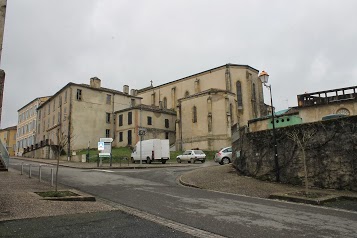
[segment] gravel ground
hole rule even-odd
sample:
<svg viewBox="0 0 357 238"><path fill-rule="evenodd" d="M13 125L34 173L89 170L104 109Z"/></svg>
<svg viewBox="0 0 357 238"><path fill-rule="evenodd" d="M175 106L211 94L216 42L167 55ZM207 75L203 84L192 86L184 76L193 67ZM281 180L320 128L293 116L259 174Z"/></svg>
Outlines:
<svg viewBox="0 0 357 238"><path fill-rule="evenodd" d="M26 175L20 175L19 171L9 169L9 172L0 172L0 221L18 219L38 217L63 215L68 214L83 213L114 210L112 207L98 201L94 202L74 201L70 202L66 201L52 201L42 200L41 197L33 192L46 191L52 191L55 189L47 182L42 182L40 183L36 177L30 178ZM60 185L58 189L67 189L61 186Z"/></svg>
<svg viewBox="0 0 357 238"><path fill-rule="evenodd" d="M181 177L181 181L189 185L200 188L205 189L236 194L251 196L253 197L268 198L270 194L277 193L286 193L304 190L304 187L261 181L253 178L240 175L236 171L229 163L228 165L207 167L185 173ZM322 191L326 193L353 196L357 196L357 193L348 191L328 190L321 190L311 189L311 191Z"/></svg>

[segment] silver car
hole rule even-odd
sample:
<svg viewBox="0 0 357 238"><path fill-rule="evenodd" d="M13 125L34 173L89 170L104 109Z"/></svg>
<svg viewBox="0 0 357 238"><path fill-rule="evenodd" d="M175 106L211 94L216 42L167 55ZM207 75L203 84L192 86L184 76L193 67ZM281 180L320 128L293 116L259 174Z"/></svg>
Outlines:
<svg viewBox="0 0 357 238"><path fill-rule="evenodd" d="M232 159L232 147L226 147L221 149L215 154L214 161L217 162L222 165L225 164L231 163Z"/></svg>
<svg viewBox="0 0 357 238"><path fill-rule="evenodd" d="M182 155L178 155L176 158L178 163L180 163L183 161L188 161L188 163L192 163L192 164L196 162L196 161L200 161L203 163L205 162L206 158L206 157L205 153L201 150L186 150Z"/></svg>

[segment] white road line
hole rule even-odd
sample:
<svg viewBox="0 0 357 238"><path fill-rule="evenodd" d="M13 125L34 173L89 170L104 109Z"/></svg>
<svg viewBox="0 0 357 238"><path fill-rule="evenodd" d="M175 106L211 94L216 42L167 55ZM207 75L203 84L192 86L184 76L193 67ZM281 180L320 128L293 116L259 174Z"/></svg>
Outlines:
<svg viewBox="0 0 357 238"><path fill-rule="evenodd" d="M120 204L108 200L106 199L100 198L97 200L102 200L103 202L108 204L121 211L150 221L170 228L196 237L203 238L224 238L224 236L223 236L206 231L193 227L180 223L164 218L151 214L141 211L137 209Z"/></svg>

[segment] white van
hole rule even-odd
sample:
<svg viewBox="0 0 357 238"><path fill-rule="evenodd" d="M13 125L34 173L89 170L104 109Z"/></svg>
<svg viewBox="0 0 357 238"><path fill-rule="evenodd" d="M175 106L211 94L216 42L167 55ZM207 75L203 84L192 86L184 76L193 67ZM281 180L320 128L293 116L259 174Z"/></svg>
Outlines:
<svg viewBox="0 0 357 238"><path fill-rule="evenodd" d="M140 145L140 141L138 141L134 148L132 153L131 154L131 159L132 163L135 163L136 161L140 162L140 146L142 149L142 160L147 162L145 163L150 163L154 161L161 161L165 165L166 161L170 159L169 143L169 140L153 139L149 139L151 140L143 140L141 146Z"/></svg>

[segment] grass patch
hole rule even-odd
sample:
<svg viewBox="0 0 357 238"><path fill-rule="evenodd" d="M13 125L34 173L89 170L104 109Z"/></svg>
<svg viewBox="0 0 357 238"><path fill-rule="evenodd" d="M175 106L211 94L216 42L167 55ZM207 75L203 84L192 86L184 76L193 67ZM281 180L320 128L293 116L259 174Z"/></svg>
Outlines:
<svg viewBox="0 0 357 238"><path fill-rule="evenodd" d="M130 162L131 153L133 153L129 147L113 147L112 150L112 162L115 163L127 163L127 160L122 159L124 158L128 158ZM99 152L96 148L89 150L89 162L97 162L97 160ZM168 161L176 162L176 156L181 155L185 152L183 151L170 151L170 160ZM206 155L206 160L213 160L216 151L203 151ZM77 151L77 155L87 154L87 149L82 149L84 150ZM111 158L102 158L103 163L109 163L110 159Z"/></svg>
<svg viewBox="0 0 357 238"><path fill-rule="evenodd" d="M62 197L75 196L79 196L79 195L73 192L69 191L48 191L44 192L34 192L37 194L42 197Z"/></svg>

